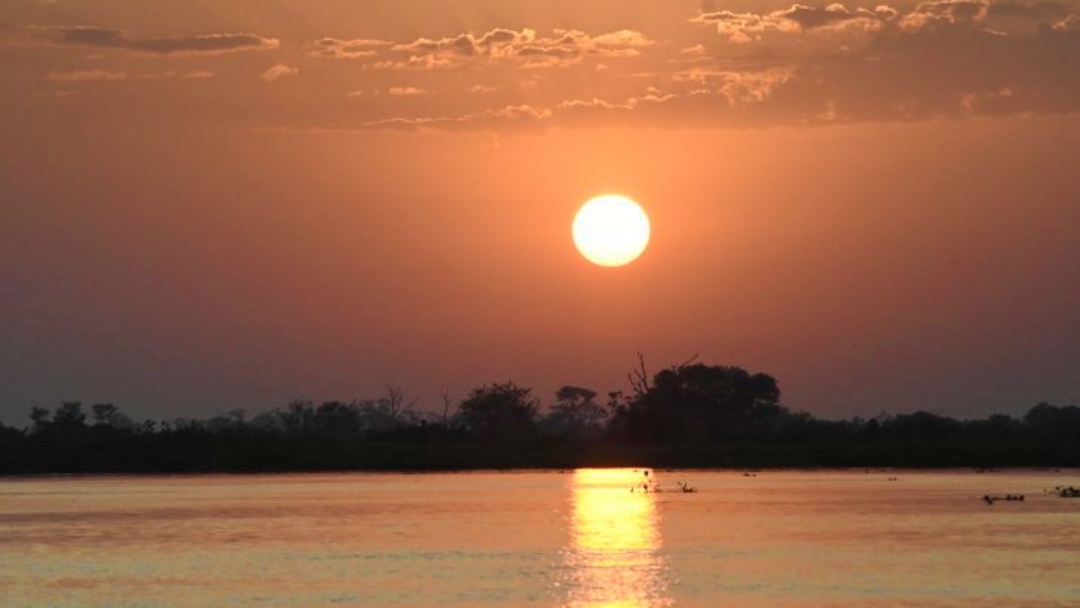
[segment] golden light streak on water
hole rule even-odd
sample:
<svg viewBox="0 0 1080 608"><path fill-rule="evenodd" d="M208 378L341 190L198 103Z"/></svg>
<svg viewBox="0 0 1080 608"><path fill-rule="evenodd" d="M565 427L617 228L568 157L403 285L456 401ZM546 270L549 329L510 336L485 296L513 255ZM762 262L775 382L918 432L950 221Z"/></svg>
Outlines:
<svg viewBox="0 0 1080 608"><path fill-rule="evenodd" d="M568 606L575 608L650 608L669 605L664 561L661 556L661 540L656 495L641 491L641 484L649 479L641 469L580 469L574 472L571 484L572 515L569 546L566 552L566 562L572 569Z"/></svg>

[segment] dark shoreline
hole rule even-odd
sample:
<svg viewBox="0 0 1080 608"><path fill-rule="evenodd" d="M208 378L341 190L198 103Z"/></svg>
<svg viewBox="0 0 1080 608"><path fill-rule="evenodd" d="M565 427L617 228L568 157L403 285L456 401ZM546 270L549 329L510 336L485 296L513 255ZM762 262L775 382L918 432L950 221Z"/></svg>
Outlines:
<svg viewBox="0 0 1080 608"><path fill-rule="evenodd" d="M370 475L425 475L434 474L449 475L533 473L570 474L576 469L532 468L513 468L509 469L479 468L473 469L392 470L367 470L363 469L343 470L243 471L177 472L100 472L78 473L28 473L0 474L0 481L95 480L157 478L269 477L304 475L324 475L328 476L357 474ZM890 473L985 474L989 475L1030 473L1043 475L1062 474L1080 474L1080 466L1070 467L1004 467L987 470L977 470L967 467L766 467L752 469L699 467L683 468L655 468L651 470L659 474L676 472L703 473L729 473L735 476L741 476L748 471L754 473L855 473L868 475ZM624 467L578 467L583 468L652 468L639 465Z"/></svg>
<svg viewBox="0 0 1080 608"><path fill-rule="evenodd" d="M658 469L707 470L783 469L788 470L891 469L928 470L959 469L1051 469L1080 467L1080 446L1075 444L947 442L889 443L780 443L776 442L638 446L603 444L523 444L471 442L443 443L340 442L271 440L237 442L215 439L172 446L145 441L85 445L59 452L42 452L25 444L21 450L9 445L0 446L0 478L60 474L84 475L241 474L320 472L439 472L553 470L595 467L646 467Z"/></svg>
<svg viewBox="0 0 1080 608"><path fill-rule="evenodd" d="M958 420L924 410L869 419L827 420L781 406L778 382L771 376L729 366L711 366L687 361L649 377L642 362L630 376L631 393L613 392L602 405L590 389L565 385L555 393L556 403L544 409L529 388L509 382L478 387L455 406L448 397L442 415L412 411L400 389L391 388L384 399L315 402L300 400L250 417L242 409L206 420L134 421L111 403L90 405L91 425L81 402L65 402L54 410L34 406L28 415L34 426L24 430L0 426L0 475L67 473L138 474L351 471L446 471L639 467L686 469L958 468L962 469L1080 467L1080 407L1037 403L1020 419L998 414L977 420Z"/></svg>

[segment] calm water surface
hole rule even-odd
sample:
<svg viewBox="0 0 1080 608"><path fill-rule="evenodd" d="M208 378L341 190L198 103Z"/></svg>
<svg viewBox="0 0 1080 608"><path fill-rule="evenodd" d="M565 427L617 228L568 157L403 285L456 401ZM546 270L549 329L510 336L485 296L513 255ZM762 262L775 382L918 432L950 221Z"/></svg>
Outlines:
<svg viewBox="0 0 1080 608"><path fill-rule="evenodd" d="M662 489L677 490L676 481L690 482L698 493L629 491L645 478L642 470L616 469L565 472L93 478L0 480L0 606L564 606L568 607L745 606L818 607L937 606L1080 606L1080 501L1047 496L1042 490L1060 484L1080 486L1080 471L974 473L846 472L763 472L748 478L737 472L653 471L650 476ZM1025 502L983 503L983 494L1026 494Z"/></svg>

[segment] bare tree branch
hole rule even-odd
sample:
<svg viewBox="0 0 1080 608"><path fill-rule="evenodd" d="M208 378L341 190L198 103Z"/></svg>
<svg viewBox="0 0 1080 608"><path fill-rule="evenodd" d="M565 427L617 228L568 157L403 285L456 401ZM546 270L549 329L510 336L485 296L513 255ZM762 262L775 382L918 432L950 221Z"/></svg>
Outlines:
<svg viewBox="0 0 1080 608"><path fill-rule="evenodd" d="M443 405L442 420L445 425L449 422L449 412L453 402L452 398L448 389L441 395Z"/></svg>
<svg viewBox="0 0 1080 608"><path fill-rule="evenodd" d="M648 376L643 355L641 352L637 352L638 362L638 368L634 369L628 376L632 388L637 396L643 396L649 392L650 388Z"/></svg>

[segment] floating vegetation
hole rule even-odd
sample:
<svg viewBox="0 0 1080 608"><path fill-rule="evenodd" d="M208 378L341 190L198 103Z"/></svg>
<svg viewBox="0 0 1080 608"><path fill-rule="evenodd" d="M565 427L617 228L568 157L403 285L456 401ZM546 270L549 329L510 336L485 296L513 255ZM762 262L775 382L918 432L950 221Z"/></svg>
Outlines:
<svg viewBox="0 0 1080 608"><path fill-rule="evenodd" d="M631 493L638 491L642 493L696 493L697 489L685 482L680 481L676 481L676 485L680 488L677 490L670 490L661 488L658 482L656 482L655 477L651 477L648 470L643 471L644 481L635 485L630 488Z"/></svg>
<svg viewBox="0 0 1080 608"><path fill-rule="evenodd" d="M987 504L992 505L997 501L1016 501L1023 502L1025 499L1024 495L1017 495L1007 494L1003 496L998 496L984 495L983 499Z"/></svg>
<svg viewBox="0 0 1080 608"><path fill-rule="evenodd" d="M1061 498L1080 498L1080 488L1069 486L1056 486L1049 492Z"/></svg>

